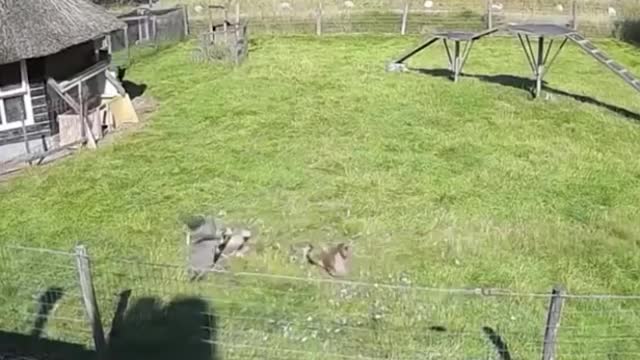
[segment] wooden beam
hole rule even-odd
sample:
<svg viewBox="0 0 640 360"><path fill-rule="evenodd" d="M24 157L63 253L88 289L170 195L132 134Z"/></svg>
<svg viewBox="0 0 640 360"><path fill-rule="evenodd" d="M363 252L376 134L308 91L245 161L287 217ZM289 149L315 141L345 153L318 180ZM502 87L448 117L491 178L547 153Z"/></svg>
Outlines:
<svg viewBox="0 0 640 360"><path fill-rule="evenodd" d="M70 95L64 93L60 88L57 83L53 78L47 78L47 85L59 96L79 115L87 133L88 145L91 149L97 148L97 144L90 127L87 121L86 117L82 108Z"/></svg>
<svg viewBox="0 0 640 360"><path fill-rule="evenodd" d="M71 143L42 152L21 155L12 159L7 162L2 164L1 167L5 167L5 166L19 163L24 162L29 162L37 160L41 160L47 157L58 153L68 149L72 147L81 145L88 140L84 138L72 143Z"/></svg>
<svg viewBox="0 0 640 360"><path fill-rule="evenodd" d="M119 95L124 96L126 95L126 91L117 79L108 71L106 71L106 79L115 87L119 94Z"/></svg>

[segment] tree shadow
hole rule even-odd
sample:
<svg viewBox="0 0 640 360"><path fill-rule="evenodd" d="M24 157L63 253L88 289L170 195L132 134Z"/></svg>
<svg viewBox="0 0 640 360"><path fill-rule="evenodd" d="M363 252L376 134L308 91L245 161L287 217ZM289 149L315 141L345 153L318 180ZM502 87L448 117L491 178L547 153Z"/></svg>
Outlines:
<svg viewBox="0 0 640 360"><path fill-rule="evenodd" d="M200 298L192 297L181 297L164 304L156 297L143 297L138 299L126 310L131 291L124 291L120 296L108 342L107 359L118 360L136 360L143 359L166 360L218 360L216 341L217 337L217 323L215 314L207 302Z"/></svg>
<svg viewBox="0 0 640 360"><path fill-rule="evenodd" d="M640 122L640 114L634 112L621 107L603 102L592 97L581 95L571 93L548 86L547 82L543 80L543 90L549 93L557 95L571 98L577 101L604 108L617 114L627 118L636 122ZM535 87L535 81L529 78L518 76L502 74L498 75L486 75L461 73L459 77L475 78L483 82L491 83L526 91L533 95L533 90ZM412 68L411 70L434 77L451 78L451 71L444 69L430 69Z"/></svg>
<svg viewBox="0 0 640 360"><path fill-rule="evenodd" d="M482 329L485 334L489 340L495 348L498 354L498 358L501 360L511 360L512 358L507 344L502 337L498 334L490 327L484 326Z"/></svg>

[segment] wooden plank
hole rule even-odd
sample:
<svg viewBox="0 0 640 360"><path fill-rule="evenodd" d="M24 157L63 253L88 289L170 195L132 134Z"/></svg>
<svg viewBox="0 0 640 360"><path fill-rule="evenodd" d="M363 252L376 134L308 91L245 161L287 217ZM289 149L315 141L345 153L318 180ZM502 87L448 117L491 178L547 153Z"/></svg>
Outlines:
<svg viewBox="0 0 640 360"><path fill-rule="evenodd" d="M126 91L118 80L108 71L106 71L106 79L115 87L119 94L119 95L124 96L126 95Z"/></svg>
<svg viewBox="0 0 640 360"><path fill-rule="evenodd" d="M86 142L86 138L82 138L82 139L76 142L67 144L68 145L58 147L42 152L35 153L22 155L12 159L8 162L2 164L2 168L8 165L19 164L17 163L27 162L44 159L45 158L63 151L68 149L72 147L81 145Z"/></svg>
<svg viewBox="0 0 640 360"><path fill-rule="evenodd" d="M563 287L558 285L559 286L554 287L552 291L548 310L547 319L545 326L542 360L555 360L555 349L563 304L565 291Z"/></svg>

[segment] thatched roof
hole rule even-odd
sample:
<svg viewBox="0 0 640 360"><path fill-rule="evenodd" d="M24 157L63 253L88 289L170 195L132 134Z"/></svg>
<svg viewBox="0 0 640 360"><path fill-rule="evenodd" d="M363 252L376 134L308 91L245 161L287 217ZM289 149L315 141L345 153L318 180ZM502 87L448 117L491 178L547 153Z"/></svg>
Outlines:
<svg viewBox="0 0 640 360"><path fill-rule="evenodd" d="M0 0L0 64L13 62L23 59L40 57L56 53L67 48L90 40L117 29L122 28L126 25L109 13L105 9L86 0Z"/></svg>

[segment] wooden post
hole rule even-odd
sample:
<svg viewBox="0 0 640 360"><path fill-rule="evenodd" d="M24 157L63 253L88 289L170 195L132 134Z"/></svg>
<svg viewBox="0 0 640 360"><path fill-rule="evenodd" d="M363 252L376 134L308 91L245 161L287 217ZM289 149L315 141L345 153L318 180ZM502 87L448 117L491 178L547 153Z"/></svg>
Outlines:
<svg viewBox="0 0 640 360"><path fill-rule="evenodd" d="M487 29L491 29L493 26L493 0L487 0Z"/></svg>
<svg viewBox="0 0 640 360"><path fill-rule="evenodd" d="M124 42L125 52L126 50L127 57L126 62L127 60L127 65L130 64L130 51L129 47L128 30L128 24L125 23L125 27L123 28L124 34L123 38Z"/></svg>
<svg viewBox="0 0 640 360"><path fill-rule="evenodd" d="M77 113L80 117L83 124L88 131L87 137L88 139L88 147L92 149L97 148L96 141L92 134L91 129L87 121L86 117L82 116L83 111L80 105L69 95L64 93L60 88L53 78L47 78L47 85Z"/></svg>
<svg viewBox="0 0 640 360"><path fill-rule="evenodd" d="M153 38L152 40L154 44L156 47L158 46L157 41L157 17L154 15L150 17L152 26L152 34Z"/></svg>
<svg viewBox="0 0 640 360"><path fill-rule="evenodd" d="M190 33L189 24L189 20L188 7L187 5L183 5L182 7L183 13L183 17L184 27L185 37L188 37Z"/></svg>
<svg viewBox="0 0 640 360"><path fill-rule="evenodd" d="M551 295L548 311L544 334L543 353L542 360L555 360L555 350L557 335L559 327L564 298L565 291L563 287L558 285L553 288Z"/></svg>
<svg viewBox="0 0 640 360"><path fill-rule="evenodd" d="M578 28L577 9L577 0L572 0L571 14L572 18L572 28L573 30L577 30Z"/></svg>
<svg viewBox="0 0 640 360"><path fill-rule="evenodd" d="M318 36L322 35L322 11L323 13L322 6L322 1L319 1L318 4L317 12L316 17L316 33Z"/></svg>
<svg viewBox="0 0 640 360"><path fill-rule="evenodd" d="M240 16L241 18L240 9L240 0L236 0L235 7L235 41L237 44L240 40ZM238 61L235 62L238 63Z"/></svg>
<svg viewBox="0 0 640 360"><path fill-rule="evenodd" d="M407 25L409 10L409 1L407 0L405 3L403 11L401 27L401 34L404 35L406 34L407 30Z"/></svg>
<svg viewBox="0 0 640 360"><path fill-rule="evenodd" d="M87 317L92 327L92 333L96 352L100 355L104 354L106 349L106 342L98 305L95 296L95 290L93 286L89 258L86 248L81 245L75 247L76 261L83 301Z"/></svg>
<svg viewBox="0 0 640 360"><path fill-rule="evenodd" d="M210 34L210 39L208 40L212 43L214 41L213 24L212 5L211 0L209 0L208 3L207 7L208 13L208 18L209 24L208 28L207 33Z"/></svg>

